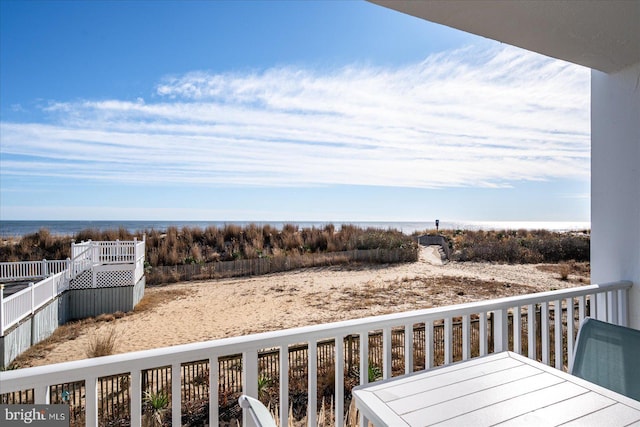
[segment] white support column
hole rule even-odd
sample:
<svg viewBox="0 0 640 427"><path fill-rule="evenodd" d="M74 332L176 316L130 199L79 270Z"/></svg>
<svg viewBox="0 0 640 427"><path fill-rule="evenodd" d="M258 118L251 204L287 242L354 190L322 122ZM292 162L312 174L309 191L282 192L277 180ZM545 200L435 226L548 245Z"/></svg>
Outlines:
<svg viewBox="0 0 640 427"><path fill-rule="evenodd" d="M629 294L629 326L640 330L640 140L640 86L637 79L640 74L640 61L615 73L607 74L594 70L591 74L591 259L591 283L603 283L621 280L629 280L635 283Z"/></svg>

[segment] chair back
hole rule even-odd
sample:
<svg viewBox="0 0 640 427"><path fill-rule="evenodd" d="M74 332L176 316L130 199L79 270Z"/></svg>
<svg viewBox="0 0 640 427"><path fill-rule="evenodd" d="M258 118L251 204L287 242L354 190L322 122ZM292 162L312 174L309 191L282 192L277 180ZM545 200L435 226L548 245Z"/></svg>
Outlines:
<svg viewBox="0 0 640 427"><path fill-rule="evenodd" d="M246 395L241 395L238 401L241 408L245 409L245 417L247 412L249 413L258 427L277 427L276 423L266 407L258 400Z"/></svg>
<svg viewBox="0 0 640 427"><path fill-rule="evenodd" d="M586 380L640 401L640 331L633 329L600 321L587 317L580 326L574 352L574 358L571 373Z"/></svg>

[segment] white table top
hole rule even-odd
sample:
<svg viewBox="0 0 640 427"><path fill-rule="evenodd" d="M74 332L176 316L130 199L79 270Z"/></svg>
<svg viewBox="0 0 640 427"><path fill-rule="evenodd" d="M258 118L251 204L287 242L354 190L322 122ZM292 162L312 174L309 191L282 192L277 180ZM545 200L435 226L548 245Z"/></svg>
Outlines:
<svg viewBox="0 0 640 427"><path fill-rule="evenodd" d="M629 398L574 376L511 352L502 352L430 370L356 387L353 391L357 408L377 427L444 425L461 426L485 426L499 424L518 426L527 425L544 426L565 424L579 426L590 426L640 425L640 402Z"/></svg>

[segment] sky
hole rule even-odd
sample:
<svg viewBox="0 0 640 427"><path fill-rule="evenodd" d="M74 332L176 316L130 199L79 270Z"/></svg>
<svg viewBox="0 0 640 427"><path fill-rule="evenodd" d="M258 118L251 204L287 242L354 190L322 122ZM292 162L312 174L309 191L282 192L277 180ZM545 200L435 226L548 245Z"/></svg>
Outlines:
<svg viewBox="0 0 640 427"><path fill-rule="evenodd" d="M396 12L364 1L34 1L0 0L0 220L383 221L426 221L436 218L449 221L589 221L590 161L590 72L586 68L553 59Z"/></svg>

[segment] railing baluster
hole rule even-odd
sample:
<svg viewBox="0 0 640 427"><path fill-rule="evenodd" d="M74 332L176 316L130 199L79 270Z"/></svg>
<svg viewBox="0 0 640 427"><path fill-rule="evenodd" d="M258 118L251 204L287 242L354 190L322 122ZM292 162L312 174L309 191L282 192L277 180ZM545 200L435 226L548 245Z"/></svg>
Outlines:
<svg viewBox="0 0 640 427"><path fill-rule="evenodd" d="M289 391L289 349L288 344L283 344L279 350L279 371L280 375L279 382L280 388L279 392L280 400L280 421L282 426L287 426L288 424Z"/></svg>
<svg viewBox="0 0 640 427"><path fill-rule="evenodd" d="M487 334L487 313L483 311L483 312L478 313L479 319L479 353L481 357L487 354L487 343L488 339Z"/></svg>
<svg viewBox="0 0 640 427"><path fill-rule="evenodd" d="M131 427L140 427L142 423L142 391L141 370L137 369L130 372L131 378L130 408L131 415ZM216 404L217 407L217 401Z"/></svg>
<svg viewBox="0 0 640 427"><path fill-rule="evenodd" d="M608 322L616 324L618 323L618 295L617 291L608 292L609 298L609 305L608 309L609 313L608 318Z"/></svg>
<svg viewBox="0 0 640 427"><path fill-rule="evenodd" d="M562 312L562 301L557 299L554 303L554 330L555 352L555 368L562 370L563 368L563 341Z"/></svg>
<svg viewBox="0 0 640 427"><path fill-rule="evenodd" d="M335 339L335 393L334 391L335 399L335 410L334 415L335 423L335 427L342 427L344 423L344 347L344 335L338 335Z"/></svg>
<svg viewBox="0 0 640 427"><path fill-rule="evenodd" d="M521 345L521 329L522 331L521 322L521 306L516 306L513 310L512 316L513 332L513 351L518 354L522 354Z"/></svg>
<svg viewBox="0 0 640 427"><path fill-rule="evenodd" d="M414 340L413 333L413 324L406 324L405 327L404 340L405 362L405 374L413 373L413 338Z"/></svg>
<svg viewBox="0 0 640 427"><path fill-rule="evenodd" d="M258 399L258 349L253 349L242 352L242 371L243 393L254 398ZM253 420L251 418L245 411L243 418L243 427L250 427L254 426Z"/></svg>
<svg viewBox="0 0 640 427"><path fill-rule="evenodd" d="M618 293L618 323L622 326L628 326L628 289L621 289L617 291Z"/></svg>
<svg viewBox="0 0 640 427"><path fill-rule="evenodd" d="M549 365L549 335L550 331L549 322L549 303L545 301L541 305L541 312L542 334L541 332L542 363Z"/></svg>
<svg viewBox="0 0 640 427"><path fill-rule="evenodd" d="M41 384L34 387L34 400L36 404L50 404L50 387L47 385Z"/></svg>
<svg viewBox="0 0 640 427"><path fill-rule="evenodd" d="M425 369L429 369L433 367L434 363L434 344L433 325L433 321L425 321Z"/></svg>
<svg viewBox="0 0 640 427"><path fill-rule="evenodd" d="M308 343L308 409L307 411L308 427L316 427L317 423L317 349L317 342L313 340Z"/></svg>
<svg viewBox="0 0 640 427"><path fill-rule="evenodd" d="M98 408L97 377L92 376L85 379L85 400L86 404L85 407L86 427L96 427L99 425L98 421Z"/></svg>
<svg viewBox="0 0 640 427"><path fill-rule="evenodd" d="M573 298L566 298L567 326L567 349L568 371L571 372L573 363L573 354L575 327L575 309L574 302Z"/></svg>
<svg viewBox="0 0 640 427"><path fill-rule="evenodd" d="M219 416L219 361L217 355L212 355L209 359L209 425L213 426L218 424Z"/></svg>
<svg viewBox="0 0 640 427"><path fill-rule="evenodd" d="M178 361L178 363L173 363L171 367L171 396L172 420L172 424L177 426L181 425L181 384L181 365Z"/></svg>
<svg viewBox="0 0 640 427"><path fill-rule="evenodd" d="M608 305L606 292L601 292L596 294L595 300L596 300L595 309L596 319L607 322L607 305Z"/></svg>
<svg viewBox="0 0 640 427"><path fill-rule="evenodd" d="M360 333L360 341L359 345L360 359L360 384L368 384L368 375L369 365L368 361L369 345L369 335L367 331L365 331ZM368 426L369 420L360 412L360 419L359 426Z"/></svg>
<svg viewBox="0 0 640 427"><path fill-rule="evenodd" d="M583 295L578 297L578 312L579 314L578 325L581 325L585 318L587 297Z"/></svg>
<svg viewBox="0 0 640 427"><path fill-rule="evenodd" d="M508 333L507 312L507 308L500 310L494 310L494 322L493 326L494 330L494 352L499 352L508 350Z"/></svg>
<svg viewBox="0 0 640 427"><path fill-rule="evenodd" d="M447 316L444 320L444 364L446 365L452 363L453 357L453 351L452 342L453 338L452 331L452 318Z"/></svg>
<svg viewBox="0 0 640 427"><path fill-rule="evenodd" d="M359 349L360 379L359 384L368 384L369 357L369 336L368 332L361 332L360 337Z"/></svg>
<svg viewBox="0 0 640 427"><path fill-rule="evenodd" d="M471 345L470 322L470 316L467 314L462 317L462 359L465 360L469 359L471 356Z"/></svg>
<svg viewBox="0 0 640 427"><path fill-rule="evenodd" d="M536 359L536 312L537 308L535 304L530 304L527 308L527 323L528 353L528 357L532 359Z"/></svg>
<svg viewBox="0 0 640 427"><path fill-rule="evenodd" d="M383 329L382 341L383 351L383 379L392 378L392 339L391 326Z"/></svg>

